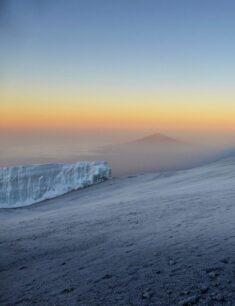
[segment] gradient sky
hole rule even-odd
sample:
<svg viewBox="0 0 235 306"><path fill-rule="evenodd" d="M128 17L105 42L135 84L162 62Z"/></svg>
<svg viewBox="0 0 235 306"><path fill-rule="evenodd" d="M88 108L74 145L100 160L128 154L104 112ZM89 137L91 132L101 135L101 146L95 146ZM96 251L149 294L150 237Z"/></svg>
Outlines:
<svg viewBox="0 0 235 306"><path fill-rule="evenodd" d="M4 0L0 0L0 37L1 41L0 56L0 87L0 127L32 127L125 128L209 129L235 130L235 38L235 1L231 0L95 0Z"/></svg>

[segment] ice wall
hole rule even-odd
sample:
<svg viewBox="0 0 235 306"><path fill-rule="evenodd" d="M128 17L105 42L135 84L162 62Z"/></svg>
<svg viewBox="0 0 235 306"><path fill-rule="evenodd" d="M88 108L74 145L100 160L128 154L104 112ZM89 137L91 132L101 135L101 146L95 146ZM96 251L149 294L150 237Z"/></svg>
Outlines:
<svg viewBox="0 0 235 306"><path fill-rule="evenodd" d="M73 164L52 164L30 165L0 168L0 208L9 208L26 206L35 203L61 195L73 190L74 190L98 183L109 178L111 173L110 167L107 162L102 161L86 162L85 161Z"/></svg>

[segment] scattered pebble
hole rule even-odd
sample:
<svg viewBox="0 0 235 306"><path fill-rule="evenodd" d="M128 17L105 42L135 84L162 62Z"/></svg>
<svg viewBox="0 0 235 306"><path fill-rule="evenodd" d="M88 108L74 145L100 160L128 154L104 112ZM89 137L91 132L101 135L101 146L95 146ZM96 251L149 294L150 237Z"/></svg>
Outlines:
<svg viewBox="0 0 235 306"><path fill-rule="evenodd" d="M211 279L215 279L218 275L218 273L214 272L209 272L208 275Z"/></svg>
<svg viewBox="0 0 235 306"><path fill-rule="evenodd" d="M175 265L177 263L173 260L169 260L169 262L168 262L170 266Z"/></svg>
<svg viewBox="0 0 235 306"><path fill-rule="evenodd" d="M189 295L191 292L189 290L185 290L180 293L181 296L185 295Z"/></svg>
<svg viewBox="0 0 235 306"><path fill-rule="evenodd" d="M214 286L217 287L218 287L222 284L218 281L219 280L215 281Z"/></svg>
<svg viewBox="0 0 235 306"><path fill-rule="evenodd" d="M170 289L168 290L167 291L168 295L170 295L174 292Z"/></svg>
<svg viewBox="0 0 235 306"><path fill-rule="evenodd" d="M101 278L104 279L109 279L113 277L111 274L106 274Z"/></svg>
<svg viewBox="0 0 235 306"><path fill-rule="evenodd" d="M203 293L203 294L207 292L209 289L209 287L205 285L201 285L199 289L200 289L201 293Z"/></svg>
<svg viewBox="0 0 235 306"><path fill-rule="evenodd" d="M73 289L75 288L70 287L72 288L66 288L60 292L63 294L68 293L69 293L75 290Z"/></svg>
<svg viewBox="0 0 235 306"><path fill-rule="evenodd" d="M145 291L143 291L141 295L142 299L148 299L152 297L153 295L153 290L152 292L151 288L146 289Z"/></svg>
<svg viewBox="0 0 235 306"><path fill-rule="evenodd" d="M218 293L213 293L212 292L211 297L214 301L221 302L225 301L224 296L222 294Z"/></svg>
<svg viewBox="0 0 235 306"><path fill-rule="evenodd" d="M225 264L228 264L230 260L229 259L228 257L224 257L226 258L222 258L220 261Z"/></svg>
<svg viewBox="0 0 235 306"><path fill-rule="evenodd" d="M191 296L187 298L184 298L186 299L180 301L179 304L181 306L188 306L193 305L197 303L199 301L200 297L199 295L195 295Z"/></svg>

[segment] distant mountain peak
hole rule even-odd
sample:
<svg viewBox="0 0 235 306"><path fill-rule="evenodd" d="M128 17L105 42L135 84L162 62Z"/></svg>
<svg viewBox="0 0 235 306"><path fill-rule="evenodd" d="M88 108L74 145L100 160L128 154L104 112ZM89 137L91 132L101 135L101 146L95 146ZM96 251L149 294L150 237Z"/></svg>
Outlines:
<svg viewBox="0 0 235 306"><path fill-rule="evenodd" d="M155 133L150 135L149 135L136 140L131 143L153 144L178 144L183 143L183 141L177 139L160 133Z"/></svg>
<svg viewBox="0 0 235 306"><path fill-rule="evenodd" d="M156 150L166 149L177 148L186 147L184 146L189 144L188 143L172 137L159 133L155 133L138 139L123 143L116 144L103 147L102 150L109 151L113 151L117 152L119 150L123 151L128 150L135 150L135 154L137 152L142 152L142 150Z"/></svg>

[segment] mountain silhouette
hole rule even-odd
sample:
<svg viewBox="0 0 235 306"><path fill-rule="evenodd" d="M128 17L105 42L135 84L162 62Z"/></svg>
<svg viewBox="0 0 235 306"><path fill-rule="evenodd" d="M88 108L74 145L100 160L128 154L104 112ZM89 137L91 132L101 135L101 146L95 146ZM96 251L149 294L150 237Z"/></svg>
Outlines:
<svg viewBox="0 0 235 306"><path fill-rule="evenodd" d="M184 144L186 143L180 140L163 134L157 133L151 135L143 137L134 141L129 142L129 144L138 144L153 145L173 144L171 145L180 144Z"/></svg>

